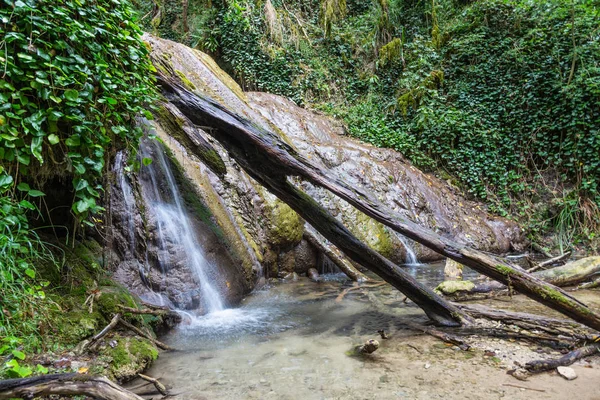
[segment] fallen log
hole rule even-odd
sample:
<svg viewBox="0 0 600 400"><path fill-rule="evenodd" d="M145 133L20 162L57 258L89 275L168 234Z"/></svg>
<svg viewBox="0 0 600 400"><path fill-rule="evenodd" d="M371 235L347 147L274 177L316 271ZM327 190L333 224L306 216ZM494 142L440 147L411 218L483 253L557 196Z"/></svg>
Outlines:
<svg viewBox="0 0 600 400"><path fill-rule="evenodd" d="M311 244L318 249L324 254L343 272L351 279L358 282L364 282L370 280L366 276L359 271L334 247L319 238L312 228L306 226L304 233L304 238Z"/></svg>
<svg viewBox="0 0 600 400"><path fill-rule="evenodd" d="M572 286L594 278L596 276L600 275L600 256L595 256L582 259L568 263L563 266L533 273L532 275L545 282L559 287ZM496 281L485 281L481 282L473 281L445 281L435 289L445 295L463 295L506 290L508 288L501 283Z"/></svg>
<svg viewBox="0 0 600 400"><path fill-rule="evenodd" d="M471 268L520 292L596 330L600 330L600 317L584 304L567 293L503 261L443 237L405 218L380 202L370 193L329 174L301 155L276 135L231 112L218 103L191 92L173 78L167 77L159 70L170 71L170 65L156 58L162 64L157 73L163 95L194 124L211 127L209 133L223 145L242 168L260 183L286 203L354 261L370 269L400 290L423 309L435 321L442 324L456 323L465 319L464 315L454 314L451 307L435 294L406 274L396 271L396 266L373 251L363 254L365 246L312 199L287 182L287 176L297 176L332 192L375 220L443 255Z"/></svg>
<svg viewBox="0 0 600 400"><path fill-rule="evenodd" d="M44 375L30 378L14 379L0 381L0 400L17 399L30 399L55 395L64 396L88 396L96 399L111 400L143 400L141 397L117 385L106 378L75 373L68 374L58 374Z"/></svg>
<svg viewBox="0 0 600 400"><path fill-rule="evenodd" d="M578 360L595 354L600 353L600 343L594 343L572 351L557 359L532 361L525 364L525 368L530 372L536 373L551 370L561 366L567 366L572 364Z"/></svg>

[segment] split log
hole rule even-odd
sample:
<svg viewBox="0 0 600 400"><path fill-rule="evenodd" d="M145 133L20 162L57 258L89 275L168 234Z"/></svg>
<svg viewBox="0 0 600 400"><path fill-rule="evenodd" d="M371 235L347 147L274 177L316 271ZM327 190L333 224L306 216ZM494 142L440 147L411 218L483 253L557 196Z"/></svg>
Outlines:
<svg viewBox="0 0 600 400"><path fill-rule="evenodd" d="M0 400L17 399L30 399L55 395L64 396L88 396L96 399L111 400L143 400L141 397L123 388L103 377L85 375L74 373L68 374L58 374L44 375L36 377L19 379L13 379L0 381Z"/></svg>
<svg viewBox="0 0 600 400"><path fill-rule="evenodd" d="M561 366L567 366L572 364L578 360L595 354L600 353L600 343L593 343L593 344L574 350L557 359L545 360L537 360L526 363L525 368L531 372L541 372L551 370Z"/></svg>
<svg viewBox="0 0 600 400"><path fill-rule="evenodd" d="M318 249L324 254L343 272L352 280L360 282L364 282L370 279L359 271L340 253L338 249L318 237L311 227L305 227L304 238L311 244Z"/></svg>
<svg viewBox="0 0 600 400"><path fill-rule="evenodd" d="M532 275L541 280L550 284L561 287L572 286L591 279L600 274L600 256L594 256L571 262L563 266L533 273ZM452 281L445 281L435 289L446 295L461 294L488 293L494 291L507 290L506 286L499 282L493 281L483 281L485 282L469 281L458 282Z"/></svg>
<svg viewBox="0 0 600 400"><path fill-rule="evenodd" d="M246 172L286 203L354 261L370 269L400 290L424 310L435 321L442 324L454 324L465 319L465 315L455 314L456 310L437 295L417 282L393 264L357 240L346 228L330 215L311 198L288 183L287 176L296 176L322 187L337 195L368 216L413 240L437 252L508 286L596 330L600 330L600 316L584 304L567 293L501 260L446 238L405 218L380 202L369 192L351 185L313 164L275 134L260 127L228 110L218 103L191 92L173 78L166 77L158 68L158 81L162 88L163 95L196 125L213 127L209 133L223 145ZM163 61L163 70L172 69Z"/></svg>

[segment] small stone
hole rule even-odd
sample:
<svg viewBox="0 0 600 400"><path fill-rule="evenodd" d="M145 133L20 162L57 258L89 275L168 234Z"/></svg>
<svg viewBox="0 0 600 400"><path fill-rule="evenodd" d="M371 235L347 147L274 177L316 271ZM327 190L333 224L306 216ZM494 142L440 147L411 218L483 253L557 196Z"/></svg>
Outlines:
<svg viewBox="0 0 600 400"><path fill-rule="evenodd" d="M557 372L566 379L569 380L573 380L577 378L577 375L573 369L569 367L562 367L562 366L557 368Z"/></svg>
<svg viewBox="0 0 600 400"><path fill-rule="evenodd" d="M430 363L426 363L424 367L425 369L429 369L431 366L431 364Z"/></svg>

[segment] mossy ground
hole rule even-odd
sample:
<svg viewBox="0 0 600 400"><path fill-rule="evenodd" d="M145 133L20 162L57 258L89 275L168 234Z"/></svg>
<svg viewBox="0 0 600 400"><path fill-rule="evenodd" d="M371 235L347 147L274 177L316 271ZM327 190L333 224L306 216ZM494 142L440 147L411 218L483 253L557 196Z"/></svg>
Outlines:
<svg viewBox="0 0 600 400"><path fill-rule="evenodd" d="M103 250L100 244L93 240L89 240L70 246L57 244L55 248L57 258L62 260L58 268L54 265L43 265L37 270L40 278L47 281L45 306L43 310L39 310L37 340L33 341L26 340L22 349L29 356L23 364L30 362L35 366L32 359L43 358L50 360L58 360L68 355L78 344L94 335L107 325L115 314L122 311L118 306L137 307L139 301L123 287L111 279ZM139 372L157 358L158 350L148 339L125 337L126 332L120 333L115 330L112 334L118 346L104 346L98 357L88 357L84 364L94 373L121 380L126 379L129 371ZM124 314L122 318L152 333L152 327L160 324L160 317ZM50 372L65 372L69 367L55 368L50 364ZM0 368L0 377L7 376L7 371Z"/></svg>

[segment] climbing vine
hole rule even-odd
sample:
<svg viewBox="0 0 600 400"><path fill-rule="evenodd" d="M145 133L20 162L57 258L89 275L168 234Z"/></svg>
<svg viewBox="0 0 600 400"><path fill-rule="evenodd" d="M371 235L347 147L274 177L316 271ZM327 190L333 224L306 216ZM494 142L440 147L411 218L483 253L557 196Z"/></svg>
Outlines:
<svg viewBox="0 0 600 400"><path fill-rule="evenodd" d="M155 99L148 50L141 40L141 32L135 23L135 16L127 0L0 0L0 294L0 337L16 321L24 321L19 315L25 308L19 302L43 297L43 291L36 279L35 265L48 261L52 264L52 257L31 227L29 222L42 208L44 194L42 190L45 181L54 177L73 184L72 212L79 221L92 225L87 216L102 211L101 200L103 195L102 180L106 161L114 147L136 148L141 131L135 128L134 120Z"/></svg>

